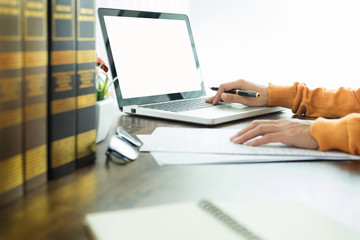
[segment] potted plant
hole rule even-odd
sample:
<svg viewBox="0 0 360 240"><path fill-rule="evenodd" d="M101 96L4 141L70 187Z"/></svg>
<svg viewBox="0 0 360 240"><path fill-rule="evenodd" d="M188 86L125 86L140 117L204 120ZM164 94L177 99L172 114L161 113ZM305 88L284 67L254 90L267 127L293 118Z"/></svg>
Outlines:
<svg viewBox="0 0 360 240"><path fill-rule="evenodd" d="M98 143L105 139L108 133L111 126L115 110L114 105L114 99L111 91L109 91L112 84L116 79L110 80L108 73L108 68L103 61L99 58L97 58L96 77L95 83L97 92L96 113L96 128L97 130L96 143Z"/></svg>

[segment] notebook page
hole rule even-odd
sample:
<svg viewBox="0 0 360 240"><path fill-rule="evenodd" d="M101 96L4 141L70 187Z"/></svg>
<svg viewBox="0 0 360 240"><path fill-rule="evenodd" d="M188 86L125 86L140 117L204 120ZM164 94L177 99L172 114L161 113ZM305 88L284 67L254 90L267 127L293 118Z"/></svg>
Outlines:
<svg viewBox="0 0 360 240"><path fill-rule="evenodd" d="M248 202L243 204L235 203L226 203L216 202L215 204L227 214L232 216L235 220L240 221L255 233L260 233L268 240L274 239L309 240L315 240L324 239L329 240L348 239L360 239L360 233L357 231L340 223L335 220L324 215L316 210L297 202Z"/></svg>
<svg viewBox="0 0 360 240"><path fill-rule="evenodd" d="M87 228L91 232L94 239L102 239L106 240L119 239L155 239L159 240L168 239L174 240L193 239L205 239L209 240L216 239L238 240L244 239L244 230L241 235L233 231L219 214L211 210L206 210L201 208L195 203L188 203L178 203L136 208L105 212L87 214L84 221ZM331 240L343 239L352 240L359 239L360 233L353 229L343 225L332 219L304 205L294 202L213 202L211 201L223 214L230 217L234 220L243 228L260 239L273 240L301 240L305 239L312 240L324 239Z"/></svg>
<svg viewBox="0 0 360 240"><path fill-rule="evenodd" d="M182 240L187 239L211 239L216 240L220 239L239 240L246 240L234 232L216 219L210 216L196 205L196 203L183 203L181 204L173 204L139 208L109 212L87 214L85 218L86 225L92 233L94 239L105 240L132 239Z"/></svg>

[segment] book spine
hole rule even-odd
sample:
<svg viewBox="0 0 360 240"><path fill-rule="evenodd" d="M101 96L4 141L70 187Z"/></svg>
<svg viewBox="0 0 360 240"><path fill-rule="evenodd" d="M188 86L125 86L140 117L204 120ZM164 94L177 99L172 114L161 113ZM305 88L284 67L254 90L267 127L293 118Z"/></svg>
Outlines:
<svg viewBox="0 0 360 240"><path fill-rule="evenodd" d="M77 26L76 29L76 66L77 72L76 85L77 95L76 99L77 105L77 111L76 118L77 122L76 129L76 167L79 168L83 167L95 161L95 141L96 137L95 122L95 109L96 99L95 76L96 57L95 48L95 0L77 0L76 13Z"/></svg>
<svg viewBox="0 0 360 240"><path fill-rule="evenodd" d="M0 206L3 206L15 200L23 195L23 181L24 183L23 172L22 135L22 78L22 68L23 64L21 24L21 4L20 0L15 0L11 1L0 1Z"/></svg>
<svg viewBox="0 0 360 240"><path fill-rule="evenodd" d="M49 101L48 108L48 140L49 178L58 178L75 170L75 136L76 120L75 77L75 0L50 0L48 13L49 23L49 69L48 76L49 80L48 87L48 97Z"/></svg>
<svg viewBox="0 0 360 240"><path fill-rule="evenodd" d="M24 66L23 103L24 101L23 116L24 166L25 193L37 187L46 183L47 179L47 68L48 64L47 37L47 0L23 0L23 40Z"/></svg>

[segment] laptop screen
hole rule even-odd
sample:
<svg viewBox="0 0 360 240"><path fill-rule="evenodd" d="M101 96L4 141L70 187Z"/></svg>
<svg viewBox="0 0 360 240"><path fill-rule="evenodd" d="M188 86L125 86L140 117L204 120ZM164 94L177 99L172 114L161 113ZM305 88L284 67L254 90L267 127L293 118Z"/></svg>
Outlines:
<svg viewBox="0 0 360 240"><path fill-rule="evenodd" d="M204 95L204 88L189 22L187 16L182 14L170 14L135 11L112 9L99 9L99 15L113 77L117 76L118 80L115 88L120 106L166 101L173 99L180 99L200 96Z"/></svg>

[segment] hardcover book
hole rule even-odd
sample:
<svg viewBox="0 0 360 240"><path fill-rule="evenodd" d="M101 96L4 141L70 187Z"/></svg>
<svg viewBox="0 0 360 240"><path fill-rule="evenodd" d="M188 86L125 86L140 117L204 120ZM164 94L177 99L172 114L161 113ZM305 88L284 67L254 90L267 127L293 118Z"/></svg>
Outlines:
<svg viewBox="0 0 360 240"><path fill-rule="evenodd" d="M95 47L95 0L77 0L76 13L77 24L76 33L76 69L77 73L76 78L76 92L77 90L76 105L77 109L76 116L76 165L78 169L91 163L95 160L95 140L96 136L95 123L95 108L96 100L95 75L96 58Z"/></svg>
<svg viewBox="0 0 360 240"><path fill-rule="evenodd" d="M23 175L22 134L22 78L22 67L23 63L21 33L21 4L20 0L15 0L11 1L0 1L0 117L0 207L22 196L23 192L23 184L24 180Z"/></svg>
<svg viewBox="0 0 360 240"><path fill-rule="evenodd" d="M75 57L75 0L50 0L48 14L49 22L49 71L48 96L49 100L48 113L48 138L49 178L57 178L75 170L76 114Z"/></svg>
<svg viewBox="0 0 360 240"><path fill-rule="evenodd" d="M46 183L47 179L47 68L48 64L47 37L47 0L23 0L23 37L24 69L23 100L24 104L23 113L24 124L23 127L24 135L23 139L24 143L24 169L25 191L27 192L37 187Z"/></svg>

